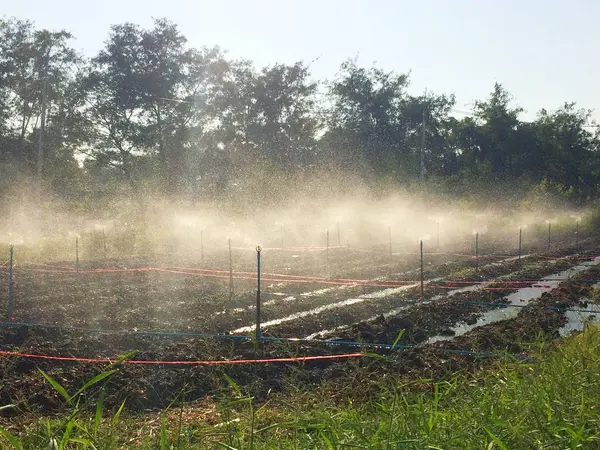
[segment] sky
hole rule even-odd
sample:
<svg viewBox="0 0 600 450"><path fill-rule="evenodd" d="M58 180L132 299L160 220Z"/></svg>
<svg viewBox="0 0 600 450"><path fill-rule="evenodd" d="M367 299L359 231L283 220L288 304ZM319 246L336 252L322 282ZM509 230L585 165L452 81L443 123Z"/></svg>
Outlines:
<svg viewBox="0 0 600 450"><path fill-rule="evenodd" d="M250 59L260 66L302 60L310 64L313 77L319 79L333 79L342 61L356 57L361 66L375 65L385 70L411 74L411 93L420 94L426 90L441 94L456 94L456 109L469 111L475 100L486 99L497 81L515 97L514 105L524 108L522 120L534 120L539 109L555 110L566 102L576 102L580 108L600 110L600 59L597 52L600 47L600 1L596 0L331 0L103 0L92 2L84 0L0 0L0 15L33 20L38 28L66 29L76 36L73 46L87 56L93 56L102 46L112 24L132 22L144 27L151 27L153 18L165 17L177 24L193 47L220 45L232 57ZM594 111L594 117L600 120L600 111Z"/></svg>

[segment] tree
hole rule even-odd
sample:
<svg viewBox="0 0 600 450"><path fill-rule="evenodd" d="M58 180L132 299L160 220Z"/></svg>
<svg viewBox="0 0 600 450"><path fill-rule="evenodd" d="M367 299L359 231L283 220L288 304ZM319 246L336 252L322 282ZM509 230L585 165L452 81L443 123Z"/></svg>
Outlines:
<svg viewBox="0 0 600 450"><path fill-rule="evenodd" d="M55 133L64 128L69 117L67 111L74 112L65 105L71 102L70 89L81 60L69 43L73 36L65 31L36 30L31 22L11 19L6 21L0 21L0 70L1 77L0 88L0 116L4 138L12 161L20 171L32 172L37 163L38 178L44 176L55 180L62 175L55 174L54 169L69 162L74 163L72 149L62 149L62 139L48 143L45 134L48 128L52 128ZM57 154L62 152L63 159L57 164L52 164L42 171L45 158L52 162Z"/></svg>
<svg viewBox="0 0 600 450"><path fill-rule="evenodd" d="M478 135L479 143L480 161L489 163L492 175L503 175L511 172L514 168L514 162L515 156L514 152L515 146L516 129L519 123L518 117L523 108L510 108L512 97L501 84L495 83L494 89L486 101L475 101L474 116L480 128Z"/></svg>
<svg viewBox="0 0 600 450"><path fill-rule="evenodd" d="M449 144L449 135L451 124L448 116L455 103L455 96L438 95L430 93L418 97L410 96L406 99L402 109L402 114L408 131L406 146L411 149L414 156L411 160L416 174L419 166L421 147L423 145L425 172L434 175L449 175L457 171L457 156L454 150Z"/></svg>
<svg viewBox="0 0 600 450"><path fill-rule="evenodd" d="M406 164L412 150L406 145L409 131L403 112L407 98L405 90L408 85L408 75L402 74L388 73L376 68L366 69L358 67L355 61L350 60L343 63L336 79L330 84L329 93L331 107L328 113L327 128L330 134L346 137L334 139L340 142L345 142L357 146L364 161L374 172L391 174L395 177L402 169L406 171L411 164ZM338 155L347 150L343 148L337 148ZM332 137L328 135L327 140L333 141Z"/></svg>
<svg viewBox="0 0 600 450"><path fill-rule="evenodd" d="M567 103L552 114L545 110L540 111L539 116L535 123L536 135L539 144L541 158L537 160L538 167L536 172L542 177L559 184L567 189L571 187L578 202L596 194L599 182L597 169L600 162L597 137L585 128L591 117L591 111L576 108L574 103Z"/></svg>
<svg viewBox="0 0 600 450"><path fill-rule="evenodd" d="M84 82L88 105L86 113L93 135L90 155L101 163L115 166L120 168L132 186L151 175L139 173L144 169L158 172L163 192L171 194L177 193L185 176L186 154L209 121L207 105L212 83L223 65L223 57L218 49L198 51L185 48L186 39L178 32L177 27L164 19L156 20L153 30L143 30L132 24L114 25L105 47L91 62L91 66Z"/></svg>
<svg viewBox="0 0 600 450"><path fill-rule="evenodd" d="M218 123L215 133L217 145L237 153L236 159L248 160L265 159L287 170L295 170L311 163L314 157L317 122L314 112L315 96L317 85L309 81L309 70L301 61L291 65L277 64L271 67L265 67L259 73L246 61L232 64L217 96L216 104Z"/></svg>

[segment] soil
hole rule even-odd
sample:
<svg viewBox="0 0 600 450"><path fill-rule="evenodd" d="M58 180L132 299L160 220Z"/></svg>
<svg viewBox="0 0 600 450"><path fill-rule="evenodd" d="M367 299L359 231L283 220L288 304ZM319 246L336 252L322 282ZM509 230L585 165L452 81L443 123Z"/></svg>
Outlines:
<svg viewBox="0 0 600 450"><path fill-rule="evenodd" d="M122 365L109 382L106 401L108 407L116 407L125 399L130 410L137 411L164 407L185 388L189 401L216 394L225 386L223 374L227 373L246 391L261 399L272 391L284 391L302 386L315 386L325 380L343 380L344 388L339 394L390 374L415 379L440 379L458 371L473 371L490 362L488 358L456 353L458 349L476 352L507 351L516 354L527 353L531 342L541 335L548 340L558 338L558 330L565 322L565 313L547 308L577 306L600 275L600 269L595 266L534 301L513 319L480 327L452 340L398 351L377 350L388 358L314 361L292 364L279 363L223 366ZM254 319L252 286L256 282L236 280L236 295L229 297L227 280L201 278L166 272L58 273L26 270L24 266L16 272L15 321L107 330L142 330L227 332L238 326L251 325ZM87 332L83 330L15 325L0 328L0 349L48 355L112 358L137 348L136 360L207 360L268 358L356 352L358 348L307 342L285 343L264 342L259 344L235 339L141 335L130 332ZM295 337L342 325L351 326L334 338L375 343L393 343L401 329L406 330L398 343L421 344L432 336L446 333L457 321L472 322L482 313L498 306L479 303L498 302L515 288L466 292L448 296L446 290L427 287L422 304L418 302L418 288L410 289L395 297L370 300L268 328L264 334ZM0 356L0 404L16 404L20 408L1 411L4 416L32 412L58 411L63 407L63 400L42 377L38 369L45 370L71 393L105 368L107 364L92 364ZM541 257L486 266L500 258L490 255L477 261L477 272L471 257L447 262L440 256L439 263L429 266L426 277L446 277L435 285L451 284L459 281L512 280L533 280L577 264L583 254L598 255L598 245L595 241L575 258L566 258L553 262ZM271 305L265 312L266 320L351 297L352 291L344 291ZM360 256L351 252L348 260L341 258L334 270L340 276L383 277L381 270L358 270ZM104 261L81 264L81 271L115 264ZM387 318L381 314L399 306L407 306L402 312ZM304 292L324 287L316 283L301 286L297 291ZM6 277L2 273L0 290L7 289ZM128 262L127 267L143 266L138 262ZM376 320L366 322L362 319L378 315ZM297 268L287 273L307 273ZM569 255L574 249L565 249L562 254ZM368 257L362 264L372 264Z"/></svg>

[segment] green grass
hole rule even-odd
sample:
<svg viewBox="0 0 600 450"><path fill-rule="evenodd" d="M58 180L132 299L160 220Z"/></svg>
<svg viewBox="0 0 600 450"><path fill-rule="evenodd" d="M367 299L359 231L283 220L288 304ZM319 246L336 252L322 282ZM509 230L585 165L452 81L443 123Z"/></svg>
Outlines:
<svg viewBox="0 0 600 450"><path fill-rule="evenodd" d="M265 402L256 401L230 378L223 379L223 390L218 396L198 404L186 404L184 391L166 411L138 416L129 416L121 409L112 412L104 410L105 382L119 366L113 365L73 393L68 393L46 374L41 374L65 400L65 413L58 417L39 418L19 426L20 432L0 428L2 448L111 449L125 448L158 449L224 448L229 449L326 449L349 448L382 449L512 449L547 448L568 449L600 447L600 329L590 326L581 334L557 344L538 345L534 361L520 362L508 359L496 362L486 373L458 375L446 381L421 380L404 382L399 378L379 380L376 395L349 395L339 392L348 387L332 383L307 391L273 397Z"/></svg>

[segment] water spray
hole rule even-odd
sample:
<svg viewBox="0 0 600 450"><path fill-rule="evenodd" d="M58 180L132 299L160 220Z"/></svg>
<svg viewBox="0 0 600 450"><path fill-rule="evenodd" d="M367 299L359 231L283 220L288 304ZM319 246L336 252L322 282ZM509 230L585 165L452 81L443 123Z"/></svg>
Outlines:
<svg viewBox="0 0 600 450"><path fill-rule="evenodd" d="M103 245L104 259L107 259L107 249L106 234L105 229L106 231L106 226L103 226L102 231Z"/></svg>
<svg viewBox="0 0 600 450"><path fill-rule="evenodd" d="M475 236L475 265L477 269L478 267L478 260L479 254L478 243L479 239L478 238L479 234L478 231L476 231L474 232Z"/></svg>
<svg viewBox="0 0 600 450"><path fill-rule="evenodd" d="M337 224L337 233L338 247L341 247L340 229L340 225L338 221Z"/></svg>
<svg viewBox="0 0 600 450"><path fill-rule="evenodd" d="M201 263L204 263L204 253L203 234L203 230L200 230L200 243Z"/></svg>
<svg viewBox="0 0 600 450"><path fill-rule="evenodd" d="M327 229L326 232L326 257L327 267L329 271L329 229Z"/></svg>
<svg viewBox="0 0 600 450"><path fill-rule="evenodd" d="M75 259L76 273L79 273L79 236L76 236L75 249Z"/></svg>
<svg viewBox="0 0 600 450"><path fill-rule="evenodd" d="M437 224L437 237L436 248L439 253L440 245L440 222L438 219Z"/></svg>
<svg viewBox="0 0 600 450"><path fill-rule="evenodd" d="M232 255L231 240L232 239L228 238L229 261L229 296L230 300L233 298L234 292L233 276L232 261Z"/></svg>
<svg viewBox="0 0 600 450"><path fill-rule="evenodd" d="M575 245L578 245L579 243L579 229L582 218L578 216L570 216L575 219Z"/></svg>
<svg viewBox="0 0 600 450"><path fill-rule="evenodd" d="M522 229L523 228L519 227L519 232L518 251L518 260L521 261L522 249Z"/></svg>
<svg viewBox="0 0 600 450"><path fill-rule="evenodd" d="M421 238L420 243L420 300L418 301L422 302L424 298L424 266L423 245L423 241Z"/></svg>
<svg viewBox="0 0 600 450"><path fill-rule="evenodd" d="M260 269L261 257L261 253L262 249L260 245L256 247L257 257L257 286L256 309L256 338L257 344L262 339L261 328L261 308L260 310L261 302L261 288L260 275L261 271Z"/></svg>
<svg viewBox="0 0 600 450"><path fill-rule="evenodd" d="M547 246L547 252L549 255L551 248L551 221L549 220L547 220L548 227Z"/></svg>
<svg viewBox="0 0 600 450"><path fill-rule="evenodd" d="M13 321L13 310L14 306L13 302L14 280L14 249L13 245L10 245L9 266L9 287L8 294L7 317L7 321Z"/></svg>
<svg viewBox="0 0 600 450"><path fill-rule="evenodd" d="M389 235L389 252L390 264L392 261L392 237L391 226L388 227Z"/></svg>

